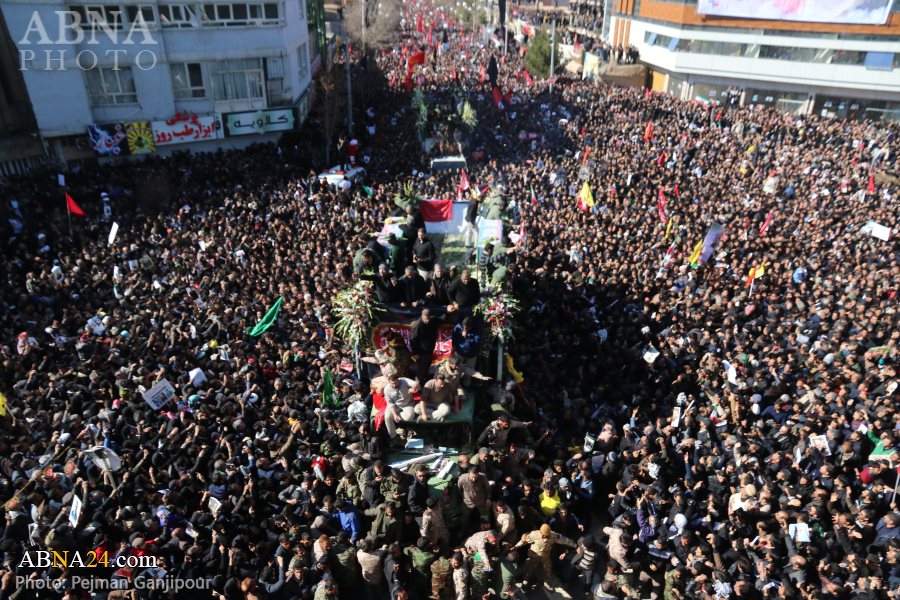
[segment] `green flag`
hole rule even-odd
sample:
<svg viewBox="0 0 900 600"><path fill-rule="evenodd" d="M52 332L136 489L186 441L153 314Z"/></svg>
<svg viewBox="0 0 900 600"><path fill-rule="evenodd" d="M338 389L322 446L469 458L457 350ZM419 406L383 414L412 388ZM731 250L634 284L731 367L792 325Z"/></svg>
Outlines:
<svg viewBox="0 0 900 600"><path fill-rule="evenodd" d="M280 297L275 303L266 313L260 321L253 327L247 329L247 334L252 337L256 337L259 336L269 329L274 323L276 319L284 297Z"/></svg>
<svg viewBox="0 0 900 600"><path fill-rule="evenodd" d="M338 402L335 397L335 393L331 370L329 366L326 370L324 379L323 394L323 406L325 407L334 406L334 408L338 408Z"/></svg>
<svg viewBox="0 0 900 600"><path fill-rule="evenodd" d="M362 184L362 189L366 195L370 198L374 196L373 191L370 187L363 185Z"/></svg>

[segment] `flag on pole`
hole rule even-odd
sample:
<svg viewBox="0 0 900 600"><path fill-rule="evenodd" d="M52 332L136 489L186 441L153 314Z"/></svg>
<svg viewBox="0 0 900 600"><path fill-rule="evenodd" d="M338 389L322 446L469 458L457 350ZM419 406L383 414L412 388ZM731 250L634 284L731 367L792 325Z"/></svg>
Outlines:
<svg viewBox="0 0 900 600"><path fill-rule="evenodd" d="M648 123L648 124L645 130L643 138L645 142L651 142L653 138L654 126L652 121Z"/></svg>
<svg viewBox="0 0 900 600"><path fill-rule="evenodd" d="M749 288L752 286L755 279L761 277L765 274L765 269L764 264L762 261L758 266L749 270L748 277L745 283L745 287Z"/></svg>
<svg viewBox="0 0 900 600"><path fill-rule="evenodd" d="M665 209L667 204L667 199L661 187L658 192L658 196L657 205L659 216L661 222L665 222L669 219Z"/></svg>
<svg viewBox="0 0 900 600"><path fill-rule="evenodd" d="M332 406L335 408L339 408L339 403L335 397L335 389L334 389L332 373L330 367L326 369L324 378L323 391L323 406L326 407Z"/></svg>
<svg viewBox="0 0 900 600"><path fill-rule="evenodd" d="M876 192L874 169L869 175L867 188L867 192Z"/></svg>
<svg viewBox="0 0 900 600"><path fill-rule="evenodd" d="M253 327L246 330L247 334L252 337L256 337L263 334L266 331L274 324L283 301L283 297L280 297L265 314L259 322Z"/></svg>
<svg viewBox="0 0 900 600"><path fill-rule="evenodd" d="M527 70L524 71L524 76L525 80L529 87L535 85L531 76Z"/></svg>
<svg viewBox="0 0 900 600"><path fill-rule="evenodd" d="M583 165L587 163L591 150L590 145L585 148L583 159L582 157L582 163Z"/></svg>
<svg viewBox="0 0 900 600"><path fill-rule="evenodd" d="M537 204L538 206L538 202L533 186L530 186L531 198L531 204L536 206Z"/></svg>
<svg viewBox="0 0 900 600"><path fill-rule="evenodd" d="M69 194L65 194L67 211L71 214L81 217L85 217L87 215L83 210L74 200Z"/></svg>
<svg viewBox="0 0 900 600"><path fill-rule="evenodd" d="M664 240L667 241L671 232L672 227L673 227L674 218L673 217L669 217L668 223L666 229Z"/></svg>
<svg viewBox="0 0 900 600"><path fill-rule="evenodd" d="M591 190L587 181L585 181L577 197L577 207L581 210L586 212L594 207L594 201Z"/></svg>
<svg viewBox="0 0 900 600"><path fill-rule="evenodd" d="M418 52L411 54L407 60L407 69L408 75L411 75L413 71L415 66L419 65L423 65L425 62L425 55L423 51L418 51Z"/></svg>
<svg viewBox="0 0 900 600"><path fill-rule="evenodd" d="M471 187L465 169L463 169L461 173L460 180L458 185L457 192L458 199L461 199L466 191L468 191Z"/></svg>
<svg viewBox="0 0 900 600"><path fill-rule="evenodd" d="M701 252L703 247L703 242L701 239L695 246L687 262L692 266L696 266L700 257Z"/></svg>
<svg viewBox="0 0 900 600"><path fill-rule="evenodd" d="M763 237L771 224L773 220L773 213L769 212L767 215L764 222L760 228L759 233L759 237Z"/></svg>
<svg viewBox="0 0 900 600"><path fill-rule="evenodd" d="M363 192L370 198L372 198L374 194L372 189L370 187L363 185L362 188Z"/></svg>
<svg viewBox="0 0 900 600"><path fill-rule="evenodd" d="M485 67L483 63L480 68L479 83L483 83L484 82L486 77L485 72Z"/></svg>

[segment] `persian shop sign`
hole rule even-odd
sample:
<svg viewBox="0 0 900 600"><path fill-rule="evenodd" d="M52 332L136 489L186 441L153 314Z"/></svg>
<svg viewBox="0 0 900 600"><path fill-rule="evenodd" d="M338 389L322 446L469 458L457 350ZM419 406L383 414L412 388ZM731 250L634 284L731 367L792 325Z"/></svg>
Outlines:
<svg viewBox="0 0 900 600"><path fill-rule="evenodd" d="M226 136L233 136L294 130L295 126L295 116L292 108L277 109L223 114Z"/></svg>
<svg viewBox="0 0 900 600"><path fill-rule="evenodd" d="M161 146L199 141L219 139L223 138L221 123L215 114L202 116L188 113L176 113L175 117L162 121L153 121L151 126L154 140L156 146Z"/></svg>

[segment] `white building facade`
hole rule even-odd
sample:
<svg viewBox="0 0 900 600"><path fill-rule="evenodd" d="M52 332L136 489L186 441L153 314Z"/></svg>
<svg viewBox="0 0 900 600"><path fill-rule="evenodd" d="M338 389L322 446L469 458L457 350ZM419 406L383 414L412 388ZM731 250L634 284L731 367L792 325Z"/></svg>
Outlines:
<svg viewBox="0 0 900 600"><path fill-rule="evenodd" d="M287 131L296 130L307 117L311 77L306 0L253 0L197 3L162 0L81 2L77 0L3 0L1 6L19 55L19 62L40 132L50 156L62 161L89 154L104 158L179 151L204 151L274 140Z"/></svg>
<svg viewBox="0 0 900 600"><path fill-rule="evenodd" d="M886 22L865 24L851 23L825 23L726 17L705 14L699 9L697 0L608 0L608 39L615 45L633 45L639 50L641 62L651 68L650 86L655 90L667 92L686 100L718 101L726 90L740 93L741 103L770 106L794 113L854 118L900 119L900 2L888 3ZM827 7L827 0L813 0ZM719 4L741 5L731 1Z"/></svg>

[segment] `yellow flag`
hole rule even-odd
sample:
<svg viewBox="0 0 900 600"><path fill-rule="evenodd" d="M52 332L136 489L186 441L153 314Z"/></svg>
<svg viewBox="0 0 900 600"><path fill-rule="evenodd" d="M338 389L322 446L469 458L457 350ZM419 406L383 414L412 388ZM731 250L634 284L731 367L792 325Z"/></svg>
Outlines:
<svg viewBox="0 0 900 600"><path fill-rule="evenodd" d="M6 400L5 396L1 393L0 394L0 417L5 417L7 414Z"/></svg>
<svg viewBox="0 0 900 600"><path fill-rule="evenodd" d="M592 209L594 206L594 200L589 186L587 181L585 181L578 195L578 201L579 207L583 210Z"/></svg>
<svg viewBox="0 0 900 600"><path fill-rule="evenodd" d="M702 240L697 243L692 252L688 260L688 264L695 265L698 261L702 250L703 244Z"/></svg>
<svg viewBox="0 0 900 600"><path fill-rule="evenodd" d="M765 273L764 261L763 263L762 261L756 268L755 273L755 277L757 278L762 277Z"/></svg>
<svg viewBox="0 0 900 600"><path fill-rule="evenodd" d="M673 217L670 217L667 226L664 239L666 241L668 240L673 224Z"/></svg>

